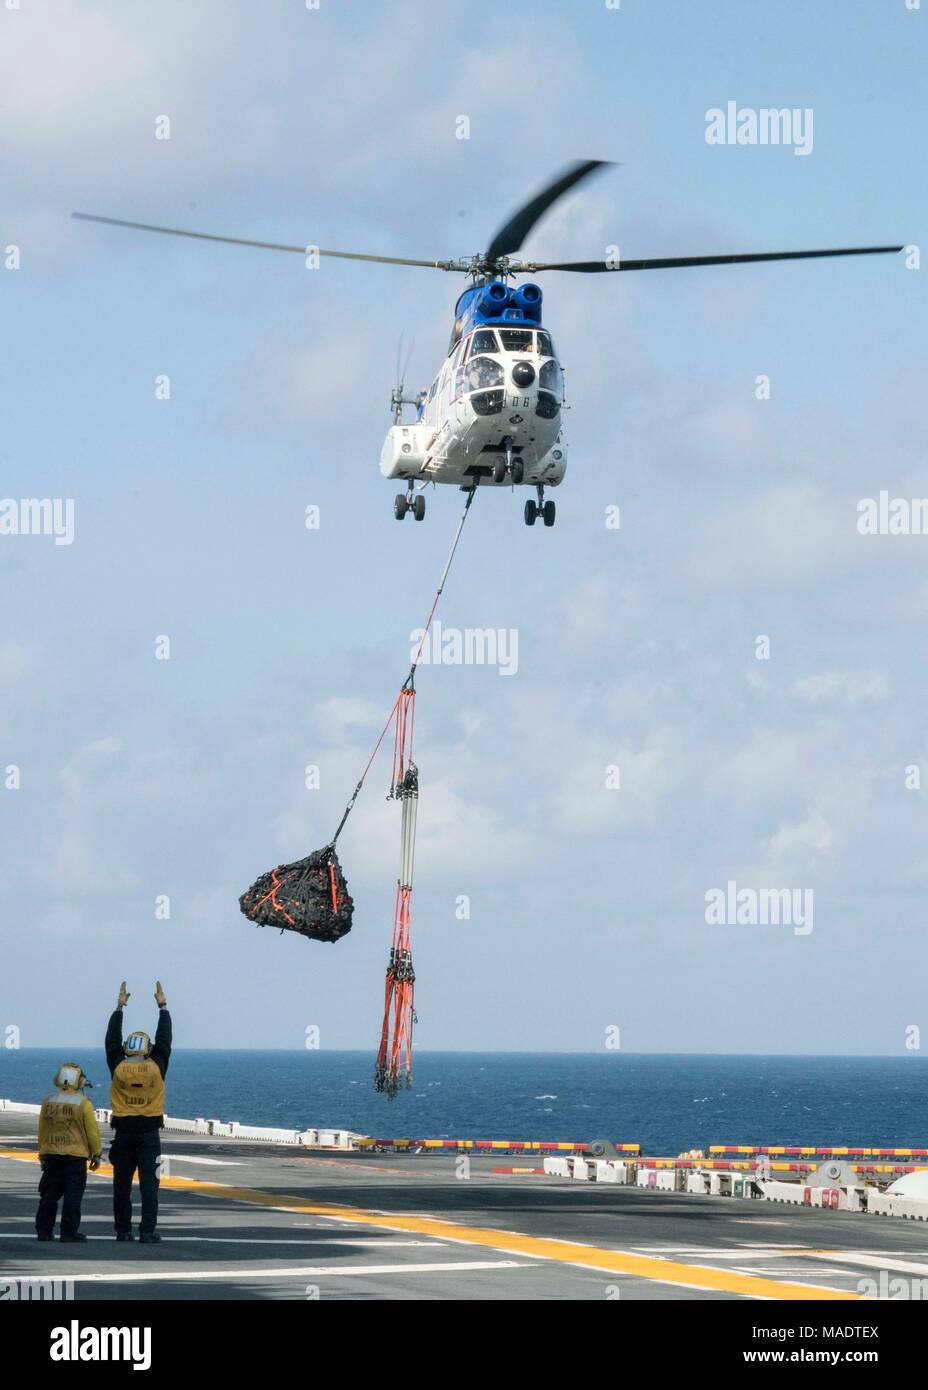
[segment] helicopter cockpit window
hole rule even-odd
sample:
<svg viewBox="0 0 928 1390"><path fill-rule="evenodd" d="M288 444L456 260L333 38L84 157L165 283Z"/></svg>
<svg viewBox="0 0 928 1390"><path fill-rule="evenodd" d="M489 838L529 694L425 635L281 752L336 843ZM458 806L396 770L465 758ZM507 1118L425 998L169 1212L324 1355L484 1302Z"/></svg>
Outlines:
<svg viewBox="0 0 928 1390"><path fill-rule="evenodd" d="M476 393L470 397L470 403L475 413L480 416L486 416L500 413L503 407L504 399L504 393L502 389L497 389Z"/></svg>
<svg viewBox="0 0 928 1390"><path fill-rule="evenodd" d="M502 386L504 379L503 368L499 363L488 357L476 357L472 356L465 369L465 375L466 387L468 391L476 391L491 387Z"/></svg>
<svg viewBox="0 0 928 1390"><path fill-rule="evenodd" d="M564 392L563 373L556 360L550 360L542 364L539 375L539 388L553 393L559 401L563 399Z"/></svg>
<svg viewBox="0 0 928 1390"><path fill-rule="evenodd" d="M500 349L497 341L495 331L487 329L482 329L475 332L473 336L471 352L475 354L482 352L498 352Z"/></svg>
<svg viewBox="0 0 928 1390"><path fill-rule="evenodd" d="M540 356L555 356L555 352L550 334L543 330L538 330L538 352Z"/></svg>
<svg viewBox="0 0 928 1390"><path fill-rule="evenodd" d="M500 334L504 351L510 352L529 353L533 352L533 334L532 330L512 329L501 329Z"/></svg>

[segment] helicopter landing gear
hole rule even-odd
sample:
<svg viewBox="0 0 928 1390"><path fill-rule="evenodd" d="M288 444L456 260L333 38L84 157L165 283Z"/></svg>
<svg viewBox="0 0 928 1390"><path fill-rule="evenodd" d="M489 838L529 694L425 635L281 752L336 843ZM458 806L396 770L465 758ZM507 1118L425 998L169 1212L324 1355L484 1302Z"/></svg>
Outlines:
<svg viewBox="0 0 928 1390"><path fill-rule="evenodd" d="M411 481L405 495L401 493L396 495L394 503L394 516L399 521L403 520L407 512L412 511L415 521L423 521L426 511L426 500L423 494L413 497L413 485Z"/></svg>
<svg viewBox="0 0 928 1390"><path fill-rule="evenodd" d="M506 470L510 475L513 485L518 485L522 483L524 475L524 463L519 457L514 456L511 441L507 439L505 446L506 457L505 464Z"/></svg>
<svg viewBox="0 0 928 1390"><path fill-rule="evenodd" d="M495 484L500 485L504 483L508 474L513 485L520 485L524 478L524 463L518 456L514 455L511 440L507 437L502 443L505 450L505 459L497 458L493 465L492 477Z"/></svg>
<svg viewBox="0 0 928 1390"><path fill-rule="evenodd" d="M524 519L526 525L533 526L540 515L546 527L551 527L555 524L556 514L556 506L553 500L544 501L544 488L542 484L537 484L536 488L538 496L537 502L531 499L526 501L524 509Z"/></svg>

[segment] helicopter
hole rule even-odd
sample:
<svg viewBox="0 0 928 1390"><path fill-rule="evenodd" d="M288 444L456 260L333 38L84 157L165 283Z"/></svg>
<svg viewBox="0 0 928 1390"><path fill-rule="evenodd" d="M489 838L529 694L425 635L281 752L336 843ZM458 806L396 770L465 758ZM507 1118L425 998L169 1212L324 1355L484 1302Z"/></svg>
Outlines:
<svg viewBox="0 0 928 1390"><path fill-rule="evenodd" d="M559 486L565 475L568 455L561 414L565 406L564 375L549 328L542 324L543 291L535 282L511 284L518 277L553 271L593 274L901 252L902 245L674 257L631 260L611 254L600 260L543 262L518 259L517 254L533 227L560 198L611 161L589 160L576 162L522 206L498 229L484 252L449 260L414 259L281 244L150 224L87 213L72 212L73 218L143 231L300 254L462 273L472 281L456 301L450 345L431 387L410 398L399 380L391 395L392 421L379 459L382 476L406 484L394 500L394 516L401 522L409 511L418 522L425 518L425 486L448 483L468 492L479 486L535 488L536 496L525 501L524 522L532 527L540 516L546 528L555 525L555 500L545 498L545 488ZM403 410L412 405L416 418L404 421Z"/></svg>

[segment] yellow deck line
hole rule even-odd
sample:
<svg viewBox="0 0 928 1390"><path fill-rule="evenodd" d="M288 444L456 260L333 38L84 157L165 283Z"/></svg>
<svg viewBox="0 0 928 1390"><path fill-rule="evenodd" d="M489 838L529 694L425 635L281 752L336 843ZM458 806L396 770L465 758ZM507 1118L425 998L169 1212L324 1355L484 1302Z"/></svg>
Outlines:
<svg viewBox="0 0 928 1390"><path fill-rule="evenodd" d="M795 1301L860 1301L860 1295L848 1291L787 1282L578 1243L480 1227L472 1227L437 1218L367 1210L346 1205L323 1204L285 1195L271 1194L258 1190L171 1176L161 1178L161 1186L194 1194L349 1221L353 1224L420 1234L458 1243L484 1246L503 1252L676 1285L759 1298ZM37 1162L37 1154L0 1148L0 1158ZM103 1163L93 1176L111 1176L111 1166Z"/></svg>

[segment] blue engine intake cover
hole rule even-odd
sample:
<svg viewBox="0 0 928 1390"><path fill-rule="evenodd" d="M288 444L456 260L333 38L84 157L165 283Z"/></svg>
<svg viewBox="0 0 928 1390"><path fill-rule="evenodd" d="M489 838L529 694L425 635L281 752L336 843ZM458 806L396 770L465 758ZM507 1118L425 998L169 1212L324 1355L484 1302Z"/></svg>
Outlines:
<svg viewBox="0 0 928 1390"><path fill-rule="evenodd" d="M462 336L476 326L501 322L537 326L541 325L543 293L539 286L530 283L511 288L499 280L465 290L458 299L455 309L456 331L460 325L458 336Z"/></svg>

